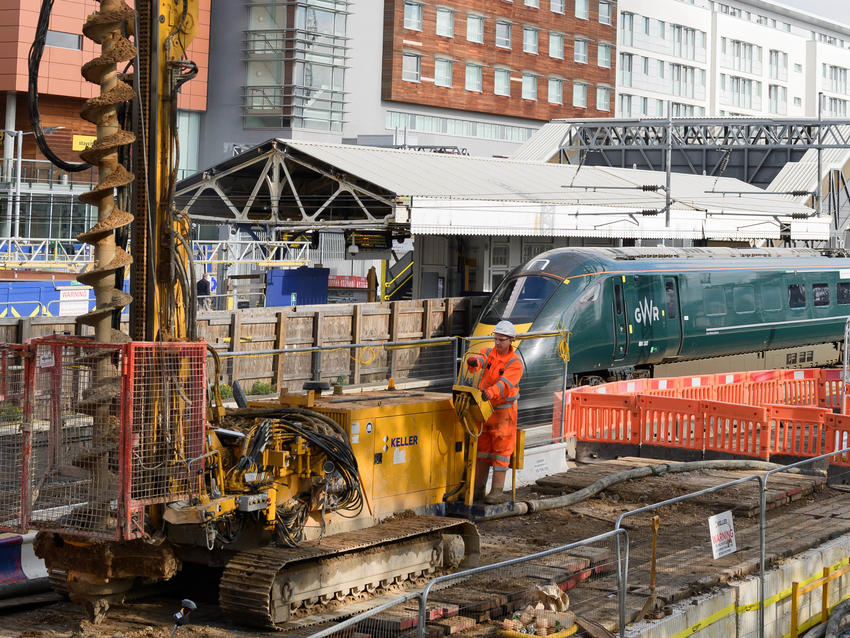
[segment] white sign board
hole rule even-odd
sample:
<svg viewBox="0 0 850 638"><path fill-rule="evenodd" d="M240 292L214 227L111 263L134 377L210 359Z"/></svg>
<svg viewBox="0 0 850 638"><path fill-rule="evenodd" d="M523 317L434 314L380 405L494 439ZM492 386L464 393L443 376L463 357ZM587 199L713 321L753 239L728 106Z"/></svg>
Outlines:
<svg viewBox="0 0 850 638"><path fill-rule="evenodd" d="M89 311L89 300L92 289L88 286L70 286L59 290L59 309L58 316L77 316L85 313Z"/></svg>
<svg viewBox="0 0 850 638"><path fill-rule="evenodd" d="M737 551L733 520L731 511L728 511L712 516L708 520L714 560Z"/></svg>

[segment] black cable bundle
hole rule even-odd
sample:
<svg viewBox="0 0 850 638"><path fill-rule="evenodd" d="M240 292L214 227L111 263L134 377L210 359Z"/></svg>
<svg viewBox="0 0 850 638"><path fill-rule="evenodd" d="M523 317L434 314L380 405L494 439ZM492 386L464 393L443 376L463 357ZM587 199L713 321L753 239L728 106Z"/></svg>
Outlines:
<svg viewBox="0 0 850 638"><path fill-rule="evenodd" d="M45 138L41 125L38 101L38 75L49 25L50 16L54 0L42 0L35 36L29 52L28 61L28 112L34 135L37 144L42 153L55 165L61 169L70 172L78 172L92 168L89 163L70 163L63 160L56 155L49 146Z"/></svg>

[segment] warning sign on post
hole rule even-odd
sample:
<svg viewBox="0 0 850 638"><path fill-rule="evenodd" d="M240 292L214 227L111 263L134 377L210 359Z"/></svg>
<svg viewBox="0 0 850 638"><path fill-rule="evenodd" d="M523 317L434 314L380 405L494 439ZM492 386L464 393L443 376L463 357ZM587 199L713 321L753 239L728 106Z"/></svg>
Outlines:
<svg viewBox="0 0 850 638"><path fill-rule="evenodd" d="M723 556L733 553L737 550L734 528L733 519L731 511L727 511L708 518L713 554L713 558L717 559Z"/></svg>

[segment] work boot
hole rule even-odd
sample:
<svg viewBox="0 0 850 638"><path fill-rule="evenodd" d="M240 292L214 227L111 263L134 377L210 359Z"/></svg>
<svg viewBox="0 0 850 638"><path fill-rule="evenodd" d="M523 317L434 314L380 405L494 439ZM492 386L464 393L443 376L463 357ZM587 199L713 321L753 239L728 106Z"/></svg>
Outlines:
<svg viewBox="0 0 850 638"><path fill-rule="evenodd" d="M509 500L509 496L504 493L504 486L506 475L506 471L494 471L490 493L483 499L486 504L498 504L507 502Z"/></svg>
<svg viewBox="0 0 850 638"><path fill-rule="evenodd" d="M488 495L484 497L484 503L489 505L493 505L505 503L510 500L510 495L506 493L501 491L497 492L492 490Z"/></svg>

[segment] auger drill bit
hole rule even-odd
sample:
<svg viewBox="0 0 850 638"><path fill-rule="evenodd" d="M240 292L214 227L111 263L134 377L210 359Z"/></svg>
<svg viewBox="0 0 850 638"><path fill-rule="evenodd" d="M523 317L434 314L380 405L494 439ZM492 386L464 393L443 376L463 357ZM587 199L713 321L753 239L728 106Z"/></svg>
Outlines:
<svg viewBox="0 0 850 638"><path fill-rule="evenodd" d="M93 326L96 343L123 343L129 338L112 327L112 315L130 303L132 296L115 287L115 271L132 263L132 257L115 243L115 230L130 224L133 218L132 214L117 207L113 190L131 184L134 177L118 160L118 147L135 142L134 133L122 130L119 124L116 105L135 98L134 90L119 78L117 66L134 58L137 51L124 34L134 22L134 11L121 0L101 0L100 10L89 16L83 28L83 35L101 45L101 55L85 64L81 74L87 81L101 85L100 95L86 101L81 111L81 117L97 125L97 136L93 146L81 153L81 158L97 167L99 180L94 189L81 195L80 201L97 207L98 221L93 227L78 235L78 240L94 245L94 268L77 277L78 281L94 288L96 306L89 312L76 318L78 323ZM75 457L73 463L91 472L89 503L86 514L97 528L108 522L110 500L114 498L116 478L108 467L108 453L115 448L118 422L114 412L115 399L120 395L120 376L109 349L103 349L102 356L86 354L86 362L94 366L91 386L78 402L77 408L93 417L93 434L91 447Z"/></svg>

